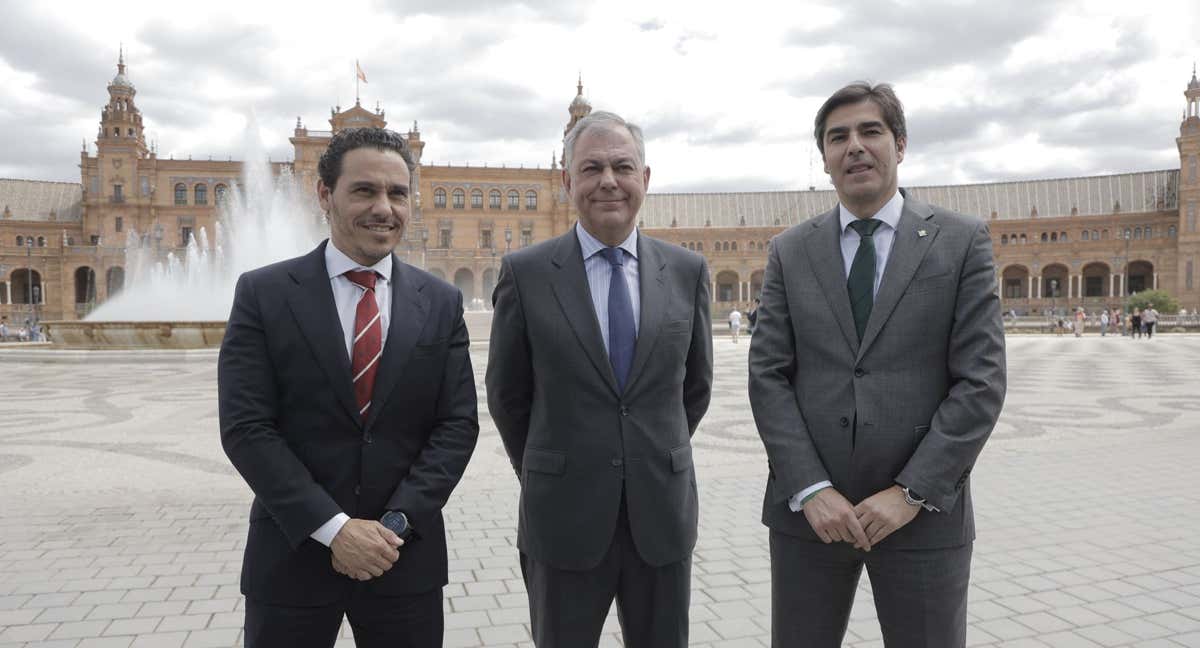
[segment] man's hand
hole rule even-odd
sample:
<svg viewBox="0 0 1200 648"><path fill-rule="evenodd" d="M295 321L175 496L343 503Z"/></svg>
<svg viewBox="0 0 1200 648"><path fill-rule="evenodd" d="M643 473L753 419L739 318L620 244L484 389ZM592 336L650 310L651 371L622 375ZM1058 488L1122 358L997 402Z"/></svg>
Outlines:
<svg viewBox="0 0 1200 648"><path fill-rule="evenodd" d="M333 568L340 573L356 580L364 581L380 576L390 569L399 556L398 548L403 545L403 541L391 531L375 520L352 519L345 523L330 545Z"/></svg>
<svg viewBox="0 0 1200 648"><path fill-rule="evenodd" d="M855 547L866 551L870 551L871 545L853 506L834 487L827 487L814 494L803 506L802 511L821 540L827 544L837 541L852 543Z"/></svg>
<svg viewBox="0 0 1200 648"><path fill-rule="evenodd" d="M854 507L859 522L865 531L871 545L877 544L893 532L911 522L922 507L908 504L900 486L894 485L864 500Z"/></svg>

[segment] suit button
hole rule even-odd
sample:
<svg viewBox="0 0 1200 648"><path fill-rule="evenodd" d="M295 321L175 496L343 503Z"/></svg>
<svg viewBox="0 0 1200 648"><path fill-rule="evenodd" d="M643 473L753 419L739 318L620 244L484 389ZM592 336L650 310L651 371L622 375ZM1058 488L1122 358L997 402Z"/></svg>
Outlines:
<svg viewBox="0 0 1200 648"><path fill-rule="evenodd" d="M623 465L623 460L620 458L613 458L610 463L614 467L619 467Z"/></svg>
<svg viewBox="0 0 1200 648"><path fill-rule="evenodd" d="M848 427L849 425L849 419L846 417L841 417L839 421L841 427Z"/></svg>
<svg viewBox="0 0 1200 648"><path fill-rule="evenodd" d="M369 444L373 443L373 438L371 434L369 433L364 433L363 439L364 443Z"/></svg>
<svg viewBox="0 0 1200 648"><path fill-rule="evenodd" d="M858 367L854 369L854 376L860 378L864 376L867 372L863 369L860 367Z"/></svg>
<svg viewBox="0 0 1200 648"><path fill-rule="evenodd" d="M629 410L627 407L623 406L620 409L620 415L624 417L629 415Z"/></svg>

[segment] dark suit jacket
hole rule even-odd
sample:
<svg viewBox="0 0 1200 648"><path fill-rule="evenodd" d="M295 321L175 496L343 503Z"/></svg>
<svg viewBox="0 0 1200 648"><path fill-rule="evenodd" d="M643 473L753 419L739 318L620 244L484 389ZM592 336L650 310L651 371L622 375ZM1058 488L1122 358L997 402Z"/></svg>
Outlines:
<svg viewBox="0 0 1200 648"><path fill-rule="evenodd" d="M486 379L489 409L522 485L517 546L527 555L558 569L583 570L598 565L612 542L624 487L631 533L640 556L652 565L665 565L689 557L696 540L698 505L690 439L709 404L712 379L712 351L708 272L702 256L638 233L641 311L639 333L631 371L624 393L618 391L591 299L578 237L573 229L562 236L505 256L494 296L494 316Z"/></svg>
<svg viewBox="0 0 1200 648"><path fill-rule="evenodd" d="M218 363L219 407L222 443L229 458L255 493L242 572L242 593L267 603L316 606L344 596L355 582L332 570L330 550L308 536L340 511L354 518L377 519L388 509L403 510L422 537L405 545L392 569L367 585L378 594L417 593L447 583L447 554L441 509L464 471L478 436L477 404L460 292L452 286L393 258L390 323L367 422L357 416L350 366L326 268L323 243L307 255L247 272L239 280Z"/></svg>
<svg viewBox="0 0 1200 648"><path fill-rule="evenodd" d="M968 475L999 415L1006 390L1005 347L990 236L984 222L906 198L894 241L861 345L855 332L840 244L841 229L837 209L789 229L772 239L757 326L750 348L750 401L770 464L762 519L776 531L818 541L805 516L788 509L788 498L816 482L827 480L854 504L896 483L908 486L942 512L923 512L880 544L890 548L930 548L962 545L975 537Z"/></svg>

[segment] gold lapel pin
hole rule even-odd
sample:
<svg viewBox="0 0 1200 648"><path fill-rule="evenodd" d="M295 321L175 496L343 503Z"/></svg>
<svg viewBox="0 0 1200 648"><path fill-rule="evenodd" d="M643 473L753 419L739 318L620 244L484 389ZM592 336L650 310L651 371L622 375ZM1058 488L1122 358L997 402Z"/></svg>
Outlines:
<svg viewBox="0 0 1200 648"><path fill-rule="evenodd" d="M927 235L927 231L923 229L922 230L918 230L917 233L919 237L924 237Z"/></svg>

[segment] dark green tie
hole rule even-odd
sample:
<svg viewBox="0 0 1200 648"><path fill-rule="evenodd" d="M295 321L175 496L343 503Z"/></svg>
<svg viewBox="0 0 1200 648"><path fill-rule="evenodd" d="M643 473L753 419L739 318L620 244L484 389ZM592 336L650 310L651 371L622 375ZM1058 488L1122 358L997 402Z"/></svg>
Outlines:
<svg viewBox="0 0 1200 648"><path fill-rule="evenodd" d="M849 225L860 235L860 242L851 266L847 282L847 286L858 338L861 343L872 310L874 285L876 272L876 256L873 235L882 222L876 219L854 220Z"/></svg>

